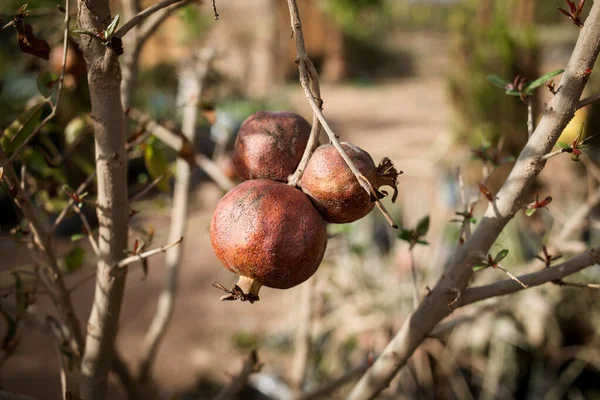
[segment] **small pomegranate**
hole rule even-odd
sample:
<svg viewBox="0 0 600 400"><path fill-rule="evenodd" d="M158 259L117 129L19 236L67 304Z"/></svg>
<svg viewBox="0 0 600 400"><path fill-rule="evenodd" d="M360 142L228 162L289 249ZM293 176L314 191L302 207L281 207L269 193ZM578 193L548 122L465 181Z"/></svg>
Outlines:
<svg viewBox="0 0 600 400"><path fill-rule="evenodd" d="M268 180L249 180L237 186L226 194L217 205L210 227L211 242L216 255L225 267L239 276L237 284L230 291L217 283L213 284L228 293L221 300L238 300L254 302L259 300L258 293L261 286L283 289L291 288L305 281L316 272L323 258L327 243L327 235L325 223L308 198L300 190L285 184Z"/></svg>
<svg viewBox="0 0 600 400"><path fill-rule="evenodd" d="M240 128L235 142L233 154L233 161L237 174L244 179L267 179L284 182L296 169L301 159L310 135L311 125L301 116L292 112L273 112L261 111L253 114L244 121Z"/></svg>
<svg viewBox="0 0 600 400"><path fill-rule="evenodd" d="M318 147L310 158L300 182L301 188L308 196L326 221L332 223L347 223L355 221L367 215L375 206L374 199L361 187L359 182L334 146L329 143ZM387 192L378 190L382 186L390 186L395 190L391 200L395 202L398 193L397 184L398 172L387 157L382 159L380 165L376 167L372 158L367 152L350 143L342 142L342 148L363 175L371 184L375 190L379 199L386 196Z"/></svg>

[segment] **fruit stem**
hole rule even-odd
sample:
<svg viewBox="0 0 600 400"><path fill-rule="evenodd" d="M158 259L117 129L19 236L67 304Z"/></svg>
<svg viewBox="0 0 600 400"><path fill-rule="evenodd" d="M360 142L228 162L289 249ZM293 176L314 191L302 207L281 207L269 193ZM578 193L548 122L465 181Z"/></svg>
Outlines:
<svg viewBox="0 0 600 400"><path fill-rule="evenodd" d="M262 284L256 280L252 278L244 276L240 276L238 280L237 285L246 295L255 297L258 301L258 294Z"/></svg>

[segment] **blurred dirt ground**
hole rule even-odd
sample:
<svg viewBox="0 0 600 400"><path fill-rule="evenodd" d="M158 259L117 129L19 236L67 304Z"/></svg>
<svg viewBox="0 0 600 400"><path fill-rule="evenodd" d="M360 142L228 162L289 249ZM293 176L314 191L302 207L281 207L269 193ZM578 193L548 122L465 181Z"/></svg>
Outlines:
<svg viewBox="0 0 600 400"><path fill-rule="evenodd" d="M208 228L213 209L220 195L213 185L205 184L194 193L187 231L183 243L183 254L178 297L172 322L158 354L154 372L159 392L166 397L192 391L200 378L223 384L240 369L245 353L237 350L231 338L234 332L246 331L259 336L279 331L285 331L295 325L296 305L300 291L299 287L284 291L265 288L261 291L261 301L252 305L238 302L219 303L220 293L210 285L214 280L230 286L235 277L220 266L210 247ZM423 191L432 189L434 148L447 149L450 143L449 113L444 81L436 78L417 78L366 86L345 85L337 86L323 85L324 113L343 140L349 140L368 150L376 161L387 155L405 174L400 178L401 204L411 202L424 212L414 212L415 219L427 213L428 201ZM18 352L5 365L2 372L3 388L8 391L30 395L42 400L57 400L60 387L57 354L51 341L41 333L30 327L24 330ZM143 346L143 337L149 326L163 282L164 268L164 254L151 258L149 276L143 281L140 265L133 265L129 274L117 345L119 350L134 372ZM158 210L142 207L136 223L155 227L157 234L155 245L164 244L168 231L170 210L168 203ZM95 284L89 280L74 292L73 299L81 322L87 321ZM0 241L2 269L13 267L26 262L27 252L25 248L18 248L6 241ZM292 353L279 353L268 350L259 350L259 357L266 367L285 373ZM310 112L299 86L285 88L295 109L309 118ZM122 392L112 376L111 398L122 398ZM51 310L47 297L39 296L37 306L41 310ZM88 270L68 278L71 283L79 280ZM69 243L59 244L59 248L65 248Z"/></svg>

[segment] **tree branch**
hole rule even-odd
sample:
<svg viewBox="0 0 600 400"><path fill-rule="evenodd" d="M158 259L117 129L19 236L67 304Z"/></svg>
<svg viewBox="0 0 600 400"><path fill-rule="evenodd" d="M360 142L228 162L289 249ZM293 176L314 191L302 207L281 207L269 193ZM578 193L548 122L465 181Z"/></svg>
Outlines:
<svg viewBox="0 0 600 400"><path fill-rule="evenodd" d="M577 104L577 109L579 109L591 104L596 101L600 100L600 93L583 99L579 101L578 106Z"/></svg>
<svg viewBox="0 0 600 400"><path fill-rule="evenodd" d="M593 67L600 50L600 2L595 2L581 31L575 48L560 82L561 89L548 103L542 119L517 160L509 176L498 193L496 202L490 204L483 218L470 239L459 248L452 261L431 292L424 299L416 311L409 316L402 327L375 363L360 380L349 396L349 400L370 399L375 397L385 388L439 321L446 317L452 311L448 306L456 297L456 291L463 292L473 273L472 268L490 248L502 230L515 214L527 204L523 196L544 166L541 158L552 149L563 130L574 114L588 78L585 70ZM511 285L521 286L511 281Z"/></svg>
<svg viewBox="0 0 600 400"><path fill-rule="evenodd" d="M533 287L554 281L558 281L567 276L571 275L600 262L600 248L594 248L589 251L559 265L551 267L532 273L524 275L518 277L518 279L529 287ZM474 287L467 289L453 308L462 307L469 304L494 297L503 296L523 290L524 287L512 279L508 279L486 285Z"/></svg>
<svg viewBox="0 0 600 400"><path fill-rule="evenodd" d="M139 28L138 36L139 40L138 44L141 48L146 41L158 28L168 18L177 10L195 1L196 0L181 0L181 1L168 7L164 8L147 18L144 22Z"/></svg>
<svg viewBox="0 0 600 400"><path fill-rule="evenodd" d="M167 272L164 286L159 297L155 314L144 340L145 348L140 360L139 375L139 381L147 381L160 344L172 317L177 290L179 267L182 251L182 246L172 247L167 251L165 263ZM184 236L187 222L191 174L192 170L190 164L180 157L177 161L177 168L168 241L173 241L180 237ZM215 50L207 49L199 52L198 56L184 64L181 69L179 85L179 97L185 99L193 98L201 99L206 78L215 55ZM184 136L189 142L193 142L195 136L198 117L198 109L195 103L185 105L183 109L182 131Z"/></svg>
<svg viewBox="0 0 600 400"><path fill-rule="evenodd" d="M247 382L251 374L257 370L260 366L256 350L252 350L245 362L241 372L229 385L223 388L223 390L212 400L228 400L232 399L243 389Z"/></svg>
<svg viewBox="0 0 600 400"><path fill-rule="evenodd" d="M181 243L184 237L180 237L179 239L174 242L160 247L155 249L149 250L145 252L127 257L121 260L117 263L115 265L116 268L123 268L137 261L140 261L144 259L165 251Z"/></svg>
<svg viewBox="0 0 600 400"><path fill-rule="evenodd" d="M172 5L183 0L163 0L147 8L140 12L124 24L113 36L117 38L121 38L128 32L133 28L140 23L146 18L156 12L162 9Z"/></svg>
<svg viewBox="0 0 600 400"><path fill-rule="evenodd" d="M190 141L183 136L177 134L169 130L152 119L148 115L137 109L131 109L128 114L129 118L139 123L165 144L175 150L178 154L189 162L197 165L223 190L227 191L231 189L235 186L231 181L219 168L212 160L202 154L194 154Z"/></svg>
<svg viewBox="0 0 600 400"><path fill-rule="evenodd" d="M378 198L374 188L368 180L359 170L343 149L336 134L332 131L321 110L322 100L315 98L311 89L309 71L314 68L312 62L308 56L306 51L305 46L299 12L296 0L288 0L292 32L295 37L297 52L297 61L299 69L300 81L301 85L304 89L305 95L314 113L317 117L328 136L330 141L336 148L358 181L361 186L374 200L377 206L392 227L399 228Z"/></svg>

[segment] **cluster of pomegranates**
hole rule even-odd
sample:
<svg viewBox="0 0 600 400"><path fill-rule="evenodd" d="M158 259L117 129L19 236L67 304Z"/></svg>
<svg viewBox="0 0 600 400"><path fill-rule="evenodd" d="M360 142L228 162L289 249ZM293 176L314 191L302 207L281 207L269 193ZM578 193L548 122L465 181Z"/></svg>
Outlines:
<svg viewBox="0 0 600 400"><path fill-rule="evenodd" d="M233 149L233 164L236 172L244 181L226 194L217 205L210 227L211 242L216 255L225 267L240 277L231 290L217 283L213 284L227 293L221 300L258 301L261 286L284 289L299 285L314 274L322 261L327 245L326 223L350 223L367 215L375 206L374 199L362 187L335 147L329 144L319 146L311 156L297 188L286 183L298 166L310 136L311 126L302 116L291 112L262 112L253 113L241 126ZM397 171L386 157L377 167L367 152L350 143L341 143L345 152L371 184L380 198L388 193L379 191L380 186L388 185L394 189L393 202L397 194Z"/></svg>

